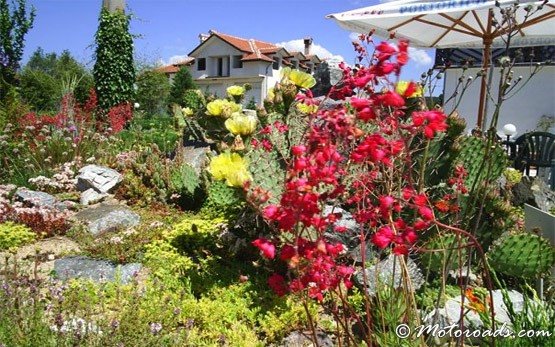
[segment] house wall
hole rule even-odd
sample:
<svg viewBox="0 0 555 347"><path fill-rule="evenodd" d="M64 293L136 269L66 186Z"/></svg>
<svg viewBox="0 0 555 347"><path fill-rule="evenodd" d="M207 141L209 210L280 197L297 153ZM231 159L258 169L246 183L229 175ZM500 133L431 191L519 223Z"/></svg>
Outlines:
<svg viewBox="0 0 555 347"><path fill-rule="evenodd" d="M242 77L249 76L255 76L259 74L259 66L260 62L253 61L251 62L244 62L242 68L233 68L233 55L242 55L243 53L232 46L212 36L194 55L196 61L190 68L191 74L194 79L217 76L217 70L216 57L229 57L230 69L230 76L238 76ZM198 71L198 62L199 58L206 58L206 71ZM225 72L227 67L223 67Z"/></svg>
<svg viewBox="0 0 555 347"><path fill-rule="evenodd" d="M542 115L555 116L555 66L544 66L515 96L505 101L502 106L497 128L500 133L504 125L510 123L514 124L518 132L516 136L535 129L538 121ZM469 131L476 125L478 110L481 79L476 77L476 73L480 70L477 67L466 71L465 76L472 76L476 79L462 97L457 97L445 105L445 110L449 113L461 98L457 111L467 122L467 130ZM444 100L448 99L454 92L459 78L462 74L462 69L448 69L445 74L444 89ZM530 76L532 67L514 67L515 80L518 76L523 76L522 84ZM496 68L492 77L492 83L491 94L497 99L500 69ZM492 101L488 101L487 114L487 124L489 125L495 106Z"/></svg>

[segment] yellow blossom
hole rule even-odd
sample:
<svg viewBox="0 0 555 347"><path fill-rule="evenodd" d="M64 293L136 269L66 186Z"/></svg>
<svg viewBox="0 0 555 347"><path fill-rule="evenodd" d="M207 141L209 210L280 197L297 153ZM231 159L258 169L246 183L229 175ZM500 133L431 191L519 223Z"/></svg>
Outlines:
<svg viewBox="0 0 555 347"><path fill-rule="evenodd" d="M194 112L191 108L187 107L186 107L182 109L182 113L186 116L191 116L195 113Z"/></svg>
<svg viewBox="0 0 555 347"><path fill-rule="evenodd" d="M307 89L312 88L316 84L316 80L311 74L297 70L293 70L289 68L282 69L282 77L287 79L298 87Z"/></svg>
<svg viewBox="0 0 555 347"><path fill-rule="evenodd" d="M242 96L245 92L245 88L241 86L234 85L229 87L226 90L228 95L232 97L238 96Z"/></svg>
<svg viewBox="0 0 555 347"><path fill-rule="evenodd" d="M396 92L401 95L404 95L410 83L411 82L405 81L399 81L396 85ZM419 85L421 84L416 84L416 89L411 95L405 96L408 98L421 97L423 94L423 88Z"/></svg>
<svg viewBox="0 0 555 347"><path fill-rule="evenodd" d="M234 135L243 135L243 136L252 134L256 129L257 121L257 117L253 115L245 115L241 113L237 112L232 114L231 118L227 119L225 123L226 128Z"/></svg>
<svg viewBox="0 0 555 347"><path fill-rule="evenodd" d="M206 106L207 110L207 114L214 116L219 116L227 118L231 116L234 112L240 112L242 109L241 105L237 104L234 102L224 99L218 99L208 103Z"/></svg>
<svg viewBox="0 0 555 347"><path fill-rule="evenodd" d="M226 152L215 157L210 161L209 171L216 180L226 180L226 183L230 186L241 187L248 181L252 179L248 171L246 162L239 154Z"/></svg>
<svg viewBox="0 0 555 347"><path fill-rule="evenodd" d="M308 105L304 103L297 103L297 105L296 106L299 111L305 114L311 114L315 113L318 109L318 106L316 105Z"/></svg>

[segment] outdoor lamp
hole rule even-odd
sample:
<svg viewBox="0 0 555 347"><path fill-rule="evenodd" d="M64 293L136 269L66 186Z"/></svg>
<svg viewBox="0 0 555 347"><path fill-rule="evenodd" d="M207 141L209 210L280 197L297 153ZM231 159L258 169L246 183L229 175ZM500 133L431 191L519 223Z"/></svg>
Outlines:
<svg viewBox="0 0 555 347"><path fill-rule="evenodd" d="M503 132L507 137L507 141L509 141L510 137L516 134L517 132L516 126L514 124L510 124L510 123L504 125L502 130Z"/></svg>

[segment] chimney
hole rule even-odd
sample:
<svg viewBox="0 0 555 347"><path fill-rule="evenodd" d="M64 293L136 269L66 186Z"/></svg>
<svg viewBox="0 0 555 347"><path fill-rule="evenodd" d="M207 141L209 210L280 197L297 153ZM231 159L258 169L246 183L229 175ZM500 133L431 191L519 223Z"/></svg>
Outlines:
<svg viewBox="0 0 555 347"><path fill-rule="evenodd" d="M304 55L306 56L311 54L311 47L313 40L311 37L308 37L304 38Z"/></svg>
<svg viewBox="0 0 555 347"><path fill-rule="evenodd" d="M103 0L103 7L107 9L109 12L113 12L117 10L125 11L125 0Z"/></svg>
<svg viewBox="0 0 555 347"><path fill-rule="evenodd" d="M204 42L204 41L210 37L210 36L211 35L202 33L198 35L198 36L200 43Z"/></svg>

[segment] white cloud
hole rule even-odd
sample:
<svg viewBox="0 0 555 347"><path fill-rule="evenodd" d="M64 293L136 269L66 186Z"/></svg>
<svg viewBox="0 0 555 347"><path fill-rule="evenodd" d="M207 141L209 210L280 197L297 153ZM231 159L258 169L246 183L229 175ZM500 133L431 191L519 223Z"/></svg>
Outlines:
<svg viewBox="0 0 555 347"><path fill-rule="evenodd" d="M349 39L353 41L357 41L358 43L359 39L360 34L355 32L351 32L349 35Z"/></svg>
<svg viewBox="0 0 555 347"><path fill-rule="evenodd" d="M311 53L316 55L322 59L331 59L329 58L337 59L343 62L344 58L339 55L335 55L325 48L323 46L313 43L311 49ZM303 39L296 39L298 40L293 40L285 42L278 43L276 44L283 47L289 51L295 51L304 52L304 43Z"/></svg>
<svg viewBox="0 0 555 347"><path fill-rule="evenodd" d="M409 47L408 51L410 59L418 65L428 65L432 64L432 59L425 49L416 49L418 48Z"/></svg>
<svg viewBox="0 0 555 347"><path fill-rule="evenodd" d="M175 55L171 57L170 56L168 63L169 64L174 64L179 62L189 57L186 55Z"/></svg>

